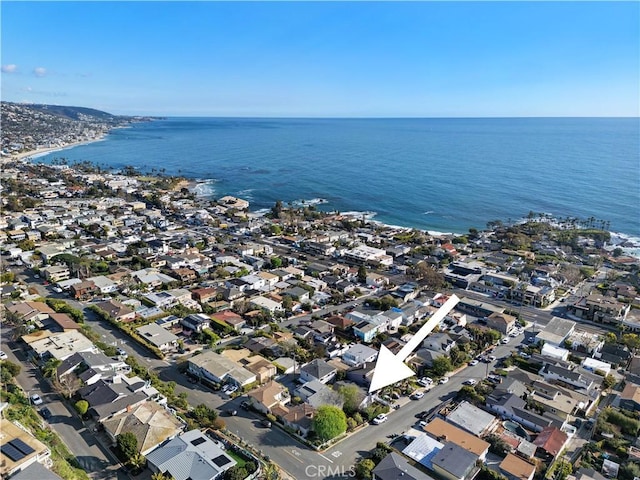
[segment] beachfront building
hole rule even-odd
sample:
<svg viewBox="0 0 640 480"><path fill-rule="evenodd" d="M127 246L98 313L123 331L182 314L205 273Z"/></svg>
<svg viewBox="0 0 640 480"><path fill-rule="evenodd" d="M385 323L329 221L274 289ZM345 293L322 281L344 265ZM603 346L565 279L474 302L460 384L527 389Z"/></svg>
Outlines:
<svg viewBox="0 0 640 480"><path fill-rule="evenodd" d="M393 263L393 257L387 254L385 250L372 247L365 245L360 245L352 249L348 250L343 254L345 258L349 263L360 264L368 264L386 266L391 266Z"/></svg>

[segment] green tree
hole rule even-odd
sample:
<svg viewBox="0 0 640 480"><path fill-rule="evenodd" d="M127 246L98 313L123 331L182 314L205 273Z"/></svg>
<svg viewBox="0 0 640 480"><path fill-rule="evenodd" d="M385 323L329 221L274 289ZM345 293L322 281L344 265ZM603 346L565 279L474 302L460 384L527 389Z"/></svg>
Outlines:
<svg viewBox="0 0 640 480"><path fill-rule="evenodd" d="M211 427L213 423L217 418L217 412L205 404L199 404L191 411L190 416L203 428Z"/></svg>
<svg viewBox="0 0 640 480"><path fill-rule="evenodd" d="M375 468L375 463L370 459L364 459L356 463L355 469L356 478L361 479L368 480L372 478L372 472Z"/></svg>
<svg viewBox="0 0 640 480"><path fill-rule="evenodd" d="M505 442L502 438L497 435L491 434L484 439L490 444L490 451L495 454L502 456L504 456L511 451L510 445Z"/></svg>
<svg viewBox="0 0 640 480"><path fill-rule="evenodd" d="M432 369L435 375L439 376L443 376L452 370L453 366L449 357L443 356L437 358L433 360Z"/></svg>
<svg viewBox="0 0 640 480"><path fill-rule="evenodd" d="M1 274L0 275L0 282L5 283L13 283L15 279L15 273L11 271L8 271Z"/></svg>
<svg viewBox="0 0 640 480"><path fill-rule="evenodd" d="M224 480L244 480L248 476L248 472L245 468L238 465L234 465L234 466L225 471L223 476Z"/></svg>
<svg viewBox="0 0 640 480"><path fill-rule="evenodd" d="M277 200L274 205L271 209L271 213L273 218L277 219L281 218L282 213L283 209L283 205L281 200Z"/></svg>
<svg viewBox="0 0 640 480"><path fill-rule="evenodd" d="M35 249L35 245L34 241L26 239L21 241L16 245L22 250L25 251L31 251Z"/></svg>
<svg viewBox="0 0 640 480"><path fill-rule="evenodd" d="M21 370L21 366L14 363L10 361L6 360L0 362L0 380L4 385L10 382L19 374Z"/></svg>
<svg viewBox="0 0 640 480"><path fill-rule="evenodd" d="M338 392L342 398L344 402L343 409L347 415L351 415L357 411L364 398L361 390L355 385L351 384L339 387Z"/></svg>
<svg viewBox="0 0 640 480"><path fill-rule="evenodd" d="M168 473L157 472L153 474L152 473L151 480L174 480L172 476Z"/></svg>
<svg viewBox="0 0 640 480"><path fill-rule="evenodd" d="M87 412L89 408L89 403L85 400L79 400L74 405L76 410L80 416L84 416Z"/></svg>
<svg viewBox="0 0 640 480"><path fill-rule="evenodd" d="M568 461L561 460L555 465L554 474L554 480L565 480L572 472L572 465Z"/></svg>
<svg viewBox="0 0 640 480"><path fill-rule="evenodd" d="M640 338L637 334L633 333L627 333L622 335L622 339L621 340L623 344L633 351L637 350L640 346Z"/></svg>
<svg viewBox="0 0 640 480"><path fill-rule="evenodd" d="M120 454L123 461L128 464L138 455L138 442L136 436L131 432L125 432L125 433L117 435L116 440L117 448Z"/></svg>
<svg viewBox="0 0 640 480"><path fill-rule="evenodd" d="M346 416L344 411L337 407L332 405L323 405L319 407L313 420L313 424L314 430L319 438L324 441L330 440L344 433L347 428Z"/></svg>
<svg viewBox="0 0 640 480"><path fill-rule="evenodd" d="M57 371L58 367L63 363L60 359L52 358L47 361L43 367L43 373L45 377L52 378L57 378Z"/></svg>
<svg viewBox="0 0 640 480"><path fill-rule="evenodd" d="M603 389L607 390L612 388L617 383L616 379L613 375L609 374L604 377L602 385Z"/></svg>
<svg viewBox="0 0 640 480"><path fill-rule="evenodd" d="M357 279L358 278L359 283L366 283L367 275L367 270L366 266L363 264L358 267Z"/></svg>
<svg viewBox="0 0 640 480"><path fill-rule="evenodd" d="M607 332L604 337L604 340L606 344L613 344L617 343L618 340L616 335L615 334L611 332Z"/></svg>
<svg viewBox="0 0 640 480"><path fill-rule="evenodd" d="M271 268L275 269L281 267L283 263L283 260L279 257L272 257L270 260Z"/></svg>
<svg viewBox="0 0 640 480"><path fill-rule="evenodd" d="M288 295L284 295L286 296L283 296L282 303L283 308L287 311L291 311L292 305L293 307L293 302L292 298Z"/></svg>

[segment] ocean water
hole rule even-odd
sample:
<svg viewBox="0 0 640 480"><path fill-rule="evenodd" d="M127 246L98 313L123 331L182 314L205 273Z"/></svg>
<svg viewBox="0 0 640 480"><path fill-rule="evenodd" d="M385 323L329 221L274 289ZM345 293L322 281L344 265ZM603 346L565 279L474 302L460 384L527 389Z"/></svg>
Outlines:
<svg viewBox="0 0 640 480"><path fill-rule="evenodd" d="M207 181L199 186L200 193L214 198L229 194L250 200L252 210L268 209L276 201L321 203L318 208L329 211L365 211L384 223L441 232L464 233L471 227L484 228L489 220L516 221L531 211L548 213L558 217L594 218L609 221L611 230L631 236L640 236L640 119L623 118L368 119L251 119L229 118L169 118L113 131L105 140L46 155L35 160L45 162L64 157L70 162L84 160L118 169L130 165L147 172L157 171Z"/></svg>

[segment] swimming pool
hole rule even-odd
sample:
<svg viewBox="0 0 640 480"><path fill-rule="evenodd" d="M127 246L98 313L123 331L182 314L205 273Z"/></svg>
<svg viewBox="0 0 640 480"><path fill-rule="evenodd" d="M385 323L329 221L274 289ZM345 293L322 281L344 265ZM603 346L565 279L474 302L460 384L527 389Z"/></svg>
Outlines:
<svg viewBox="0 0 640 480"><path fill-rule="evenodd" d="M504 421L503 424L504 428L520 437L526 439L524 440L530 441L530 437L527 433L525 429L518 424L514 422L510 421Z"/></svg>

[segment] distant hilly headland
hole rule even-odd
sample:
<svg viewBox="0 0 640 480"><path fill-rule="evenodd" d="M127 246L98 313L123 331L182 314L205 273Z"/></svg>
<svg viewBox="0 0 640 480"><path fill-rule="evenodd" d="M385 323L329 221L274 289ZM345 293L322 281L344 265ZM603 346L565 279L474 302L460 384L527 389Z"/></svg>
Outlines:
<svg viewBox="0 0 640 480"><path fill-rule="evenodd" d="M1 102L0 108L2 129L2 155L7 156L63 147L71 144L97 140L107 134L111 129L125 126L138 122L154 120L152 117L115 115L95 109L83 107L37 104L29 104L6 102Z"/></svg>

